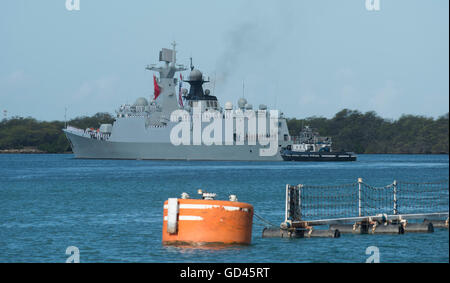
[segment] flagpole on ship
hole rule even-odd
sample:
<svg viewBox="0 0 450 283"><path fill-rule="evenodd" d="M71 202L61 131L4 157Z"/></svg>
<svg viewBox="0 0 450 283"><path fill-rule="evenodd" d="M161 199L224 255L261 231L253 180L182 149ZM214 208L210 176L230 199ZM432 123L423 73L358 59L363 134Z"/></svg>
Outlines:
<svg viewBox="0 0 450 283"><path fill-rule="evenodd" d="M215 95L215 91L216 81L216 71L214 72L214 76L213 91L213 95Z"/></svg>
<svg viewBox="0 0 450 283"><path fill-rule="evenodd" d="M67 112L67 106L65 106L64 123L65 121L65 129L67 129L67 114L66 116Z"/></svg>

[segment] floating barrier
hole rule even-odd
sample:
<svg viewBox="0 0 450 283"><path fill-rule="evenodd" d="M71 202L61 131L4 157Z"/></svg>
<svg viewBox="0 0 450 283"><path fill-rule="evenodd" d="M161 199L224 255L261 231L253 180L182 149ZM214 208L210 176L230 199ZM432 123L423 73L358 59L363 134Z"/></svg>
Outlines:
<svg viewBox="0 0 450 283"><path fill-rule="evenodd" d="M379 225L375 224L366 225L362 224L332 224L329 225L330 229L335 229L339 230L343 234L403 234L405 231L401 224L389 224L385 225L383 224Z"/></svg>
<svg viewBox="0 0 450 283"><path fill-rule="evenodd" d="M366 225L366 227L362 227L361 225L357 224L334 224L330 225L329 224L329 229L332 230L340 230L338 231L342 234L366 234L368 233L368 229Z"/></svg>
<svg viewBox="0 0 450 283"><path fill-rule="evenodd" d="M432 223L430 222L426 222L428 223L406 223L404 226L403 224L405 232L410 233L429 233L434 232L434 228Z"/></svg>
<svg viewBox="0 0 450 283"><path fill-rule="evenodd" d="M292 229L270 228L264 228L262 234L262 238L337 238L341 236L339 230L335 229Z"/></svg>
<svg viewBox="0 0 450 283"><path fill-rule="evenodd" d="M449 227L449 220L447 217L447 220L431 220L425 219L423 223L431 223L433 226L433 228L444 228L448 229Z"/></svg>
<svg viewBox="0 0 450 283"><path fill-rule="evenodd" d="M266 228L263 232L263 238L276 237L287 238L324 237L337 237L341 234L392 234L415 233L430 233L434 231L434 227L449 228L449 190L448 181L422 183L400 182L395 181L391 184L383 187L375 187L364 183L361 177L356 183L337 186L328 186L286 185L286 196L285 219L279 228ZM329 230L317 229L312 227L322 225L329 225ZM424 219L424 223L407 222L411 220L419 220Z"/></svg>
<svg viewBox="0 0 450 283"><path fill-rule="evenodd" d="M230 201L215 200L215 194L199 191L203 199L190 199L186 193L183 193L181 199L175 198L168 199L164 204L164 216L162 236L162 241L164 245L196 245L219 244L217 245L242 244L247 245L251 243L253 215L253 206L246 203L238 202L235 195L230 196Z"/></svg>
<svg viewBox="0 0 450 283"><path fill-rule="evenodd" d="M402 224L389 224L385 225L385 224L378 225L374 224L374 225L369 226L368 233L371 234L403 234L405 231Z"/></svg>

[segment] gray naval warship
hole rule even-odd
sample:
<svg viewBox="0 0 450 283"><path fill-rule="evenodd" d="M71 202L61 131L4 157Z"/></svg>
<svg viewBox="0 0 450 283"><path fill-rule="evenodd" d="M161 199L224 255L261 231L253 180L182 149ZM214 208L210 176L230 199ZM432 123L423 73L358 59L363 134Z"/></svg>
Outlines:
<svg viewBox="0 0 450 283"><path fill-rule="evenodd" d="M89 128L84 130L68 126L63 130L70 143L76 158L97 159L131 159L154 160L210 160L233 161L282 161L283 159L280 153L287 145L292 144L286 121L282 113L276 117L278 125L277 149L275 154L268 156L261 156L260 150L269 146L257 144L247 142L248 133L237 132L234 125L233 141L244 140L244 144L234 145L204 145L174 145L171 141L170 136L171 130L178 124L170 119L172 112L176 110L184 110L192 115L194 107L200 107L202 112L209 111L216 111L222 114L235 109L231 102L225 103L225 108L221 107L217 98L207 89L203 90L203 84L208 83L209 79L205 78L201 72L193 67L191 57L190 72L187 80L177 79L175 74L189 69L184 66L176 63L176 45L174 42L172 49L163 48L159 54L159 64L148 65L146 69L160 74L158 79L154 74L155 91L159 92L158 96L148 99L144 97L138 98L134 104L123 104L116 111L115 121L111 124L103 124L97 129ZM253 106L244 98L240 98L236 107L243 112L253 110ZM261 104L255 113L268 113L267 106ZM189 90L180 88L183 81L191 85ZM267 114L267 121L274 118ZM201 128L207 127L207 123L202 123Z"/></svg>

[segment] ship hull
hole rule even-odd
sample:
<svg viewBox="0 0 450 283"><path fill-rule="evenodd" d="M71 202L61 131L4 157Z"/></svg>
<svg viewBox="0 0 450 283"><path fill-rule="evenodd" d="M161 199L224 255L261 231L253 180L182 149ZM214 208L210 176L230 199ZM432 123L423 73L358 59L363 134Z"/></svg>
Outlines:
<svg viewBox="0 0 450 283"><path fill-rule="evenodd" d="M260 146L256 145L253 146L249 145L219 146L215 145L207 146L204 145L198 146L193 145L189 146L175 146L170 143L156 142L117 142L94 139L78 135L65 131L67 137L71 144L75 157L83 159L127 159L150 160L200 160L223 161L283 161L279 152L273 156L260 156L259 153Z"/></svg>
<svg viewBox="0 0 450 283"><path fill-rule="evenodd" d="M285 151L280 155L284 161L297 161L308 162L306 161L315 162L330 162L335 161L339 162L348 161L356 161L356 156L351 153L347 152L301 152L289 151Z"/></svg>

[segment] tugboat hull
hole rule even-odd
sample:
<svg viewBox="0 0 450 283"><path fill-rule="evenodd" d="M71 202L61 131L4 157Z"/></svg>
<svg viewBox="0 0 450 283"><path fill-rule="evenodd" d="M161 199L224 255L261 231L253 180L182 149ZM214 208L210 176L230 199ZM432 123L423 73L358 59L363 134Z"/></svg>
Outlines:
<svg viewBox="0 0 450 283"><path fill-rule="evenodd" d="M356 161L356 157L353 153L345 152L302 152L288 151L284 151L281 155L284 161L300 161L307 162L305 161L318 162L333 162L340 161L338 162L345 161Z"/></svg>

